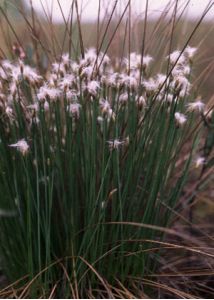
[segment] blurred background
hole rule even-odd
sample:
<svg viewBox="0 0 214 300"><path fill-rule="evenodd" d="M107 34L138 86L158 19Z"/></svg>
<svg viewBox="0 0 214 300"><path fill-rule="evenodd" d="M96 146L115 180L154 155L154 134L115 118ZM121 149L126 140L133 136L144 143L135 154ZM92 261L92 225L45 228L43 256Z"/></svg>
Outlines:
<svg viewBox="0 0 214 300"><path fill-rule="evenodd" d="M82 20L92 22L96 20L98 12L100 5L100 14L101 18L105 17L106 11L111 12L112 8L115 3L115 0L106 1L104 0L77 0L78 3ZM24 4L28 7L31 2L35 9L37 11L41 14L44 14L44 8L53 14L53 20L56 22L62 22L63 20L60 5L65 16L68 17L69 13L69 0L53 0L49 1L33 0L23 0ZM179 0L178 5L182 6L186 6L185 11L185 16L189 19L194 19L200 17L203 11L209 3L209 0L189 0L188 2L183 0ZM155 18L159 17L164 10L166 6L174 3L177 1L161 0L149 0L148 3L149 18ZM132 8L132 13L138 15L145 10L146 2L145 0L131 0ZM126 0L118 0L117 3L117 11L121 11L126 5L130 1ZM214 14L213 8L206 14L206 19L212 21ZM70 5L72 2L70 0Z"/></svg>

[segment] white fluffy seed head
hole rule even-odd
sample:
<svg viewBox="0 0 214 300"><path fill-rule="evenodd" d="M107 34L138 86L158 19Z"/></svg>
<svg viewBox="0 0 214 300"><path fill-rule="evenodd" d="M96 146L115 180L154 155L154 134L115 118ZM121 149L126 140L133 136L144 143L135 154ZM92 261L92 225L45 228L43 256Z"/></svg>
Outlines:
<svg viewBox="0 0 214 300"><path fill-rule="evenodd" d="M190 104L187 104L188 111L192 112L196 111L201 112L204 110L205 104L199 100L197 100L197 101L189 103Z"/></svg>
<svg viewBox="0 0 214 300"><path fill-rule="evenodd" d="M159 74L156 76L156 80L158 87L161 87L165 82L166 84L167 78L167 76L163 74Z"/></svg>
<svg viewBox="0 0 214 300"><path fill-rule="evenodd" d="M62 58L62 64L65 66L69 66L70 62L69 53L65 53L64 55L63 53L61 60Z"/></svg>
<svg viewBox="0 0 214 300"><path fill-rule="evenodd" d="M108 112L111 108L109 102L107 100L103 99L101 101L100 99L100 104L101 112L104 114L108 113Z"/></svg>
<svg viewBox="0 0 214 300"><path fill-rule="evenodd" d="M130 58L125 58L124 61L127 71L130 67L130 70L133 70L139 68L141 64L141 55L138 54L134 52L132 52L129 57Z"/></svg>
<svg viewBox="0 0 214 300"><path fill-rule="evenodd" d="M195 167L198 168L205 164L205 160L206 161L204 157L198 157L195 161Z"/></svg>
<svg viewBox="0 0 214 300"><path fill-rule="evenodd" d="M118 85L119 75L116 71L115 73L108 74L107 78L106 79L106 84L111 87L117 87Z"/></svg>
<svg viewBox="0 0 214 300"><path fill-rule="evenodd" d="M146 68L150 65L149 64L153 61L153 58L149 55L147 55L143 57L143 67Z"/></svg>
<svg viewBox="0 0 214 300"><path fill-rule="evenodd" d="M183 65L185 63L186 59L183 53L180 52L182 51L177 50L173 52L168 56L167 55L167 59L169 59L171 64L174 65L176 63L178 65Z"/></svg>
<svg viewBox="0 0 214 300"><path fill-rule="evenodd" d="M92 75L93 73L93 68L94 70L93 66L88 66L86 67L85 67L82 69L81 76L85 77L89 79Z"/></svg>
<svg viewBox="0 0 214 300"><path fill-rule="evenodd" d="M176 112L175 114L175 118L177 125L181 126L185 124L187 120L187 117L183 114L179 112Z"/></svg>
<svg viewBox="0 0 214 300"><path fill-rule="evenodd" d="M38 75L35 69L32 68L28 66L24 66L24 65L22 66L23 70L23 75L24 79L28 80L31 84L35 84L41 81L42 80L42 76Z"/></svg>
<svg viewBox="0 0 214 300"><path fill-rule="evenodd" d="M40 88L38 94L37 92L37 97L39 101L44 101L47 97L51 100L55 101L61 96L61 92L60 89L55 88L51 88L46 85L45 85L41 87Z"/></svg>
<svg viewBox="0 0 214 300"><path fill-rule="evenodd" d="M197 48L193 47L187 46L185 50L184 51L184 55L185 55L190 59L192 59L196 52L197 52Z"/></svg>
<svg viewBox="0 0 214 300"><path fill-rule="evenodd" d="M106 142L109 144L109 148L111 151L114 150L119 150L119 148L123 145L124 145L125 142L123 141L121 141L117 139L114 140Z"/></svg>
<svg viewBox="0 0 214 300"><path fill-rule="evenodd" d="M139 96L141 97L137 96L136 95L135 102L137 106L140 110L144 107L146 106L146 101L144 96L143 95Z"/></svg>
<svg viewBox="0 0 214 300"><path fill-rule="evenodd" d="M37 112L39 110L39 106L38 103L34 103L34 104L29 105L26 107L32 110Z"/></svg>
<svg viewBox="0 0 214 300"><path fill-rule="evenodd" d="M101 62L102 67L105 66L109 65L111 60L110 59L108 55L103 53L102 51L99 55L98 60L98 64L99 66Z"/></svg>
<svg viewBox="0 0 214 300"><path fill-rule="evenodd" d="M185 76L181 75L177 76L176 76L174 80L174 87L180 89L188 90L190 88L190 84L188 80Z"/></svg>
<svg viewBox="0 0 214 300"><path fill-rule="evenodd" d="M89 48L85 53L85 61L88 61L90 63L94 62L96 60L97 56L96 49L94 48Z"/></svg>
<svg viewBox="0 0 214 300"><path fill-rule="evenodd" d="M120 79L119 81L121 85L132 89L136 89L138 85L137 79L136 78L132 76L128 76L127 74L121 74Z"/></svg>
<svg viewBox="0 0 214 300"><path fill-rule="evenodd" d="M128 99L129 97L127 92L123 93L119 96L119 103L122 105L126 105L128 101Z"/></svg>
<svg viewBox="0 0 214 300"><path fill-rule="evenodd" d="M100 85L98 81L92 80L94 81L91 81L87 84L86 89L91 95L96 96L99 89L100 89Z"/></svg>
<svg viewBox="0 0 214 300"><path fill-rule="evenodd" d="M158 85L156 81L152 78L148 79L147 81L143 81L143 85L146 91L149 92L156 92L158 89Z"/></svg>
<svg viewBox="0 0 214 300"><path fill-rule="evenodd" d="M57 74L59 73L64 74L66 73L65 66L62 62L58 63L60 62L54 62L52 65L52 71L53 73L57 73Z"/></svg>
<svg viewBox="0 0 214 300"><path fill-rule="evenodd" d="M67 109L72 117L74 117L78 119L79 119L81 104L77 103L72 103L71 105L70 103Z"/></svg>
<svg viewBox="0 0 214 300"><path fill-rule="evenodd" d="M21 152L23 156L27 154L29 151L29 146L25 139L22 139L17 142L17 143L9 145L11 147L17 148L17 150Z"/></svg>
<svg viewBox="0 0 214 300"><path fill-rule="evenodd" d="M66 74L61 80L59 84L59 86L61 89L66 90L71 87L72 87L73 84L75 79L73 75L71 74Z"/></svg>

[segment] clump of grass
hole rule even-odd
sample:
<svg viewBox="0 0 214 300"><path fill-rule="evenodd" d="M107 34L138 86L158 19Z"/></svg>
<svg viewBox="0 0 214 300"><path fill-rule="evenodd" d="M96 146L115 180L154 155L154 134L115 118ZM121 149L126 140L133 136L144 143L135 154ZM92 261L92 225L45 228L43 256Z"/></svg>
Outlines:
<svg viewBox="0 0 214 300"><path fill-rule="evenodd" d="M146 53L129 53L126 57L110 59L106 53L97 48L85 49L81 42L81 55L76 59L68 54L62 54L44 75L27 64L21 48L17 47L19 59L15 61L2 60L0 70L0 152L0 187L2 195L0 201L0 253L5 274L11 282L23 278L24 282L19 297L32 296L85 297L89 295L101 295L112 298L115 294L124 296L129 290L141 292L140 296L153 295L150 287L155 284L145 279L142 287L137 278L145 278L157 269L159 262L159 252L150 254L154 241L161 243L165 233L180 235L169 228L172 213L179 199L188 176L194 152L199 139L199 130L191 129L200 115L205 121L209 117L201 100L196 99L191 89L192 65L196 49L186 45L182 51L174 51L164 58L163 73L152 74L150 67L156 63L154 59ZM189 150L185 160L181 165L177 163L181 156L180 152L187 139L187 132L192 132L189 136ZM197 166L204 165L204 159L197 160Z"/></svg>
<svg viewBox="0 0 214 300"><path fill-rule="evenodd" d="M89 49L78 62L71 60L68 55L63 55L60 61L53 64L50 74L45 78L21 61L14 64L8 61L2 61L1 80L3 94L1 126L1 150L3 154L1 161L1 190L4 195L1 200L1 208L13 215L2 220L1 244L8 278L16 279L28 273L31 278L58 258L70 256L75 257L75 270L78 281L87 286L87 278L90 274L92 286L98 280L88 269L86 261L110 282L117 276L124 282L128 274L137 275L147 272L155 262L150 260L145 252L147 246L140 243L132 243L136 239L149 239L155 234L151 229L133 228L127 224L132 222L165 227L168 223L170 215L166 207L173 207L178 199L186 177L191 158L191 151L187 161L182 167L179 178L170 187L169 182L176 170L175 165L178 156L177 149L182 143L186 135L186 127L190 126L194 119L193 110L200 110L204 107L201 102L188 102L190 85L186 76L190 73L188 62L195 49L189 47L183 53L175 52L170 55L170 63L178 62L169 78L160 74L153 78L146 79L145 73L152 59L149 55L142 57L134 53L123 61L123 68L117 72L116 66L112 65L108 56L101 54L97 56L95 50ZM52 273L45 275L45 285L50 284ZM70 266L73 274L74 267Z"/></svg>

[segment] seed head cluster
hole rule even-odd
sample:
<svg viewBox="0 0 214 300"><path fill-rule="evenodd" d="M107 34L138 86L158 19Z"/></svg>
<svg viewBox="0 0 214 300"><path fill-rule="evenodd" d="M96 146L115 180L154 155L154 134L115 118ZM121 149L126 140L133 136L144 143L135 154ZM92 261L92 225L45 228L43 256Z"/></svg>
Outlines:
<svg viewBox="0 0 214 300"><path fill-rule="evenodd" d="M188 121L188 116L195 112L203 113L205 106L201 100L194 101L191 92L190 76L193 57L197 49L189 46L183 52L175 51L167 57L170 68L169 74L157 74L150 77L150 66L155 63L153 58L149 55L143 56L134 52L124 59L114 59L114 64L107 54L101 53L97 54L96 50L92 48L86 51L84 57L73 61L68 54L63 54L59 60L53 63L46 75L40 75L37 70L27 65L21 60L14 62L2 59L0 67L0 110L5 131L10 135L11 125L17 127L24 126L29 136L35 126L41 126L41 122L46 123L51 135L56 135L57 130L57 109L61 117L61 132L62 140L65 141L67 132L67 124L71 121L73 133L81 120L87 125L86 119L90 116L95 117L97 126L101 133L107 129L110 133L106 142L111 150L118 150L127 145L126 141L127 137L123 134L130 118L135 118L136 129L140 129L144 124L145 116L151 111L161 108L167 113L170 120L174 119L174 126L183 128ZM11 142L9 146L16 149L25 155L29 152L29 145L27 140L20 136L19 140L14 140L11 133ZM112 124L120 124L121 131L115 130L110 131Z"/></svg>

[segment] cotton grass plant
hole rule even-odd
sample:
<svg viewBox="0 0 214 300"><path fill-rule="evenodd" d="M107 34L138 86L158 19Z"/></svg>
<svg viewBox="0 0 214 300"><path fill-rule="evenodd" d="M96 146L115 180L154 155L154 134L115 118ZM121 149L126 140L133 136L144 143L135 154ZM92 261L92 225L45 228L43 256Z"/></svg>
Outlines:
<svg viewBox="0 0 214 300"><path fill-rule="evenodd" d="M193 130L195 122L202 116L206 119L205 104L196 99L191 83L192 77L192 69L196 48L187 46L180 51L173 51L164 58L163 73L153 74L151 68L156 62L148 53L130 52L127 56L110 58L106 53L93 48L84 49L77 59L67 53L60 55L56 61L52 63L45 74L27 64L26 59L20 57L15 60L2 60L0 70L0 152L0 195L0 239L1 259L4 272L10 282L21 279L19 297L45 297L52 296L73 298L99 296L108 297L123 296L129 291L135 290L132 280L150 275L159 267L159 251L151 252L154 241L161 243L166 233L180 235L170 228L171 216L180 197L192 165L196 147L199 140L199 130ZM137 286L139 292L136 296L156 295L146 282ZM188 137L188 154L183 164L177 164ZM198 160L197 165L202 165L204 161ZM121 295L116 288L123 290Z"/></svg>

